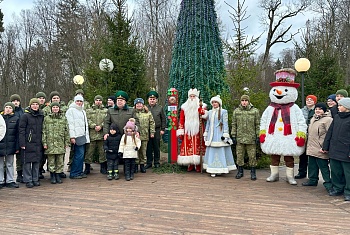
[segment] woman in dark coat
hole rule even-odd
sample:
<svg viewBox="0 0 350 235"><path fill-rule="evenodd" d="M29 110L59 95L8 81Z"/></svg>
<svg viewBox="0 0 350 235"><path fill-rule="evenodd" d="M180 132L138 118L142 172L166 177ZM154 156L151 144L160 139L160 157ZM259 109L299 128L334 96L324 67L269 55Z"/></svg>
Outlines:
<svg viewBox="0 0 350 235"><path fill-rule="evenodd" d="M331 177L333 188L329 193L330 196L338 196L344 194L345 201L350 201L350 135L349 137L350 129L350 98L344 98L338 101L338 107L339 111L337 115L334 116L333 121L330 126L327 133L321 152L327 152L329 153L331 172Z"/></svg>
<svg viewBox="0 0 350 235"><path fill-rule="evenodd" d="M42 132L44 116L42 111L39 108L39 101L36 97L30 100L28 109L26 109L24 114L21 116L19 126L19 145L22 151L23 171L23 177L27 187L31 188L34 186L40 186L39 179L39 166L41 159L43 149L42 142Z"/></svg>

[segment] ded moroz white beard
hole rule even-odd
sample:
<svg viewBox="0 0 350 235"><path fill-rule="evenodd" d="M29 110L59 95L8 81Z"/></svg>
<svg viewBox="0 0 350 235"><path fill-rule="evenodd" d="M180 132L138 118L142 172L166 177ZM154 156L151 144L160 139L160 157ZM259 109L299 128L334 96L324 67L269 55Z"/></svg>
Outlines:
<svg viewBox="0 0 350 235"><path fill-rule="evenodd" d="M199 133L199 115L198 111L199 105L199 98L197 97L196 96L193 100L189 99L180 107L184 110L185 118L185 124L184 128L185 134L192 136L193 136Z"/></svg>

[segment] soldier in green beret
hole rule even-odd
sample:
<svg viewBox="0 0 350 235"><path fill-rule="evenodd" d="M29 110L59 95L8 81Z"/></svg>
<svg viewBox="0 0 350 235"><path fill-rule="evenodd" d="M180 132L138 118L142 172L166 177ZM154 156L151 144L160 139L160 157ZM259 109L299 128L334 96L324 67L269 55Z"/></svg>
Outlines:
<svg viewBox="0 0 350 235"><path fill-rule="evenodd" d="M159 96L159 94L155 91L150 91L147 95L148 104L147 107L151 112L154 120L155 122L155 131L154 138L150 138L147 145L147 152L146 150L147 160L146 169L152 167L152 164L154 164L154 167L157 168L160 166L160 140L162 135L164 134L166 126L166 117L162 106L158 104L157 103Z"/></svg>

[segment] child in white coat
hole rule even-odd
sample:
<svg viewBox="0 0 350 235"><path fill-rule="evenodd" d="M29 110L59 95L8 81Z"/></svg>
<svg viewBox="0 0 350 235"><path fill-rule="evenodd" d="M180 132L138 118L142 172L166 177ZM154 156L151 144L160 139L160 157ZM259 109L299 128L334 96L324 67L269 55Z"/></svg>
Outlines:
<svg viewBox="0 0 350 235"><path fill-rule="evenodd" d="M140 149L141 145L141 140L136 135L136 129L135 120L134 118L130 118L128 122L126 124L124 128L124 134L120 142L119 150L118 152L122 154L124 161L125 178L128 182L129 181L134 179L135 164L135 161L138 155L138 150Z"/></svg>

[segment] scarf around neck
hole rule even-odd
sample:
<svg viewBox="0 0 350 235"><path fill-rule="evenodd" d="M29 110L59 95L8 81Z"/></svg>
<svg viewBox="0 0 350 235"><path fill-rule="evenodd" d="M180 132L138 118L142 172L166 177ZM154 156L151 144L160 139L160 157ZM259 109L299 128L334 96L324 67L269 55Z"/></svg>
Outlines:
<svg viewBox="0 0 350 235"><path fill-rule="evenodd" d="M282 120L284 124L284 135L288 135L292 134L291 126L290 121L290 106L291 108L294 104L294 102L289 103L285 104L279 104L271 102L270 105L270 106L274 108L274 110L270 123L268 132L269 134L273 134L274 133L275 125L278 117L278 113L280 109L281 110L281 114Z"/></svg>

